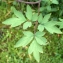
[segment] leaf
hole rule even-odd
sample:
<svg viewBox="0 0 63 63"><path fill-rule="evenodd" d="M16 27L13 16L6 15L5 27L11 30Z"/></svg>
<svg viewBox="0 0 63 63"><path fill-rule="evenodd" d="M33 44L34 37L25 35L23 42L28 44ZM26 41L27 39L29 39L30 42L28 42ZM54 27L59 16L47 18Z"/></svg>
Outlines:
<svg viewBox="0 0 63 63"><path fill-rule="evenodd" d="M33 14L32 19L32 21L37 21L38 19L38 13L34 13L36 14Z"/></svg>
<svg viewBox="0 0 63 63"><path fill-rule="evenodd" d="M59 18L60 21L63 22L63 19Z"/></svg>
<svg viewBox="0 0 63 63"><path fill-rule="evenodd" d="M38 22L41 23L43 19L43 17L41 13L38 17Z"/></svg>
<svg viewBox="0 0 63 63"><path fill-rule="evenodd" d="M33 33L29 31L23 31L23 34L26 36L33 36Z"/></svg>
<svg viewBox="0 0 63 63"><path fill-rule="evenodd" d="M51 15L52 14L48 14L46 15L45 15L41 23L44 24L42 23L47 23L48 22Z"/></svg>
<svg viewBox="0 0 63 63"><path fill-rule="evenodd" d="M41 47L38 43L36 49L38 46L38 49L37 50L41 53L43 53L42 45Z"/></svg>
<svg viewBox="0 0 63 63"><path fill-rule="evenodd" d="M58 22L59 28L62 29L63 27L63 19L59 18L60 22Z"/></svg>
<svg viewBox="0 0 63 63"><path fill-rule="evenodd" d="M59 4L57 0L52 0L52 3L55 4Z"/></svg>
<svg viewBox="0 0 63 63"><path fill-rule="evenodd" d="M27 29L27 28L32 26L32 23L30 22L25 22L23 25L23 29Z"/></svg>
<svg viewBox="0 0 63 63"><path fill-rule="evenodd" d="M59 28L62 29L63 27L63 22L58 22Z"/></svg>
<svg viewBox="0 0 63 63"><path fill-rule="evenodd" d="M15 47L20 47L21 46L25 47L27 45L32 41L33 37L33 33L29 31L23 31L24 36L16 43Z"/></svg>
<svg viewBox="0 0 63 63"><path fill-rule="evenodd" d="M20 25L25 21L21 21L21 19L15 18L10 18L1 23L8 25L11 25L11 27L15 27Z"/></svg>
<svg viewBox="0 0 63 63"><path fill-rule="evenodd" d="M38 44L42 45L46 45L46 41L47 42L46 38L42 37L38 37L36 36L35 38Z"/></svg>
<svg viewBox="0 0 63 63"><path fill-rule="evenodd" d="M59 28L55 27L57 26L50 26L52 27L49 26L44 27L48 30L46 31L48 31L53 34L53 33L57 33L62 34L62 33Z"/></svg>
<svg viewBox="0 0 63 63"><path fill-rule="evenodd" d="M38 51L36 49L33 53L33 55L37 62L41 61L40 60L40 56Z"/></svg>
<svg viewBox="0 0 63 63"><path fill-rule="evenodd" d="M46 8L47 7L42 6L44 7L40 7L40 12L44 11Z"/></svg>
<svg viewBox="0 0 63 63"><path fill-rule="evenodd" d="M12 6L11 9L14 13L16 16L17 17L20 19L22 20L20 21L26 21L26 20L23 14L22 13L22 12L16 10L15 7Z"/></svg>
<svg viewBox="0 0 63 63"><path fill-rule="evenodd" d="M26 10L27 10L26 15L26 16L30 21L32 18L32 10L30 6L28 4Z"/></svg>
<svg viewBox="0 0 63 63"><path fill-rule="evenodd" d="M39 26L38 24L38 29L41 33L44 29L44 26L40 24Z"/></svg>
<svg viewBox="0 0 63 63"><path fill-rule="evenodd" d="M46 45L47 43L45 42L47 42L46 38L42 37L43 36L46 34L43 32L38 31L38 32L35 33L35 39L38 44L42 45Z"/></svg>
<svg viewBox="0 0 63 63"><path fill-rule="evenodd" d="M37 31L35 34L35 36L41 37L45 35L45 32L43 32Z"/></svg>
<svg viewBox="0 0 63 63"><path fill-rule="evenodd" d="M47 6L46 7L48 12L52 11L51 10L51 6L49 5Z"/></svg>
<svg viewBox="0 0 63 63"><path fill-rule="evenodd" d="M57 25L59 23L56 21L50 21L46 23L45 22L45 26L51 26L49 27Z"/></svg>
<svg viewBox="0 0 63 63"><path fill-rule="evenodd" d="M26 37L24 36L16 43L15 47L20 47L21 46L25 47L27 45L32 41L33 37L31 36L32 37L28 36Z"/></svg>
<svg viewBox="0 0 63 63"><path fill-rule="evenodd" d="M57 33L62 34L61 30L57 27L54 27L54 30L57 30L53 32Z"/></svg>
<svg viewBox="0 0 63 63"><path fill-rule="evenodd" d="M32 54L34 50L34 40L33 40L28 49L28 54Z"/></svg>

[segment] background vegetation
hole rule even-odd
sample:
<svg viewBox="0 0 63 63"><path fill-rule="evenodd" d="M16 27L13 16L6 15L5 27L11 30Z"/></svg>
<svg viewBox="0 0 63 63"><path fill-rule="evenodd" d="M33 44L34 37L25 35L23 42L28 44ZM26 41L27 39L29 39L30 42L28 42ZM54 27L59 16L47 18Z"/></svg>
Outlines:
<svg viewBox="0 0 63 63"><path fill-rule="evenodd" d="M6 0L8 1L4 0L0 0L0 63L38 63L33 59L35 58L30 59L30 55L29 57L26 50L26 48L20 48L22 47L18 48L14 48L14 46L17 40L18 41L22 35L21 28L21 26L19 26L15 28L9 29L9 27L4 25L2 25L2 22L6 19L12 16L14 16L11 11L11 6L15 6L17 9L22 11L25 10L25 6L27 5L22 3L20 4L15 1L11 0ZM40 63L63 63L63 35L55 34L52 35L47 32L46 36L45 36L48 40L49 44L43 47L44 48L44 52L45 53L41 54L41 59ZM52 4L47 0L43 1L41 3L40 13L41 11L43 14L44 15L51 12L52 14L52 16L54 20L59 20L57 19L61 17L62 19L63 17L63 0L58 0L58 2ZM37 12L37 6L35 5L30 5L36 10ZM36 0L31 0L34 1Z"/></svg>

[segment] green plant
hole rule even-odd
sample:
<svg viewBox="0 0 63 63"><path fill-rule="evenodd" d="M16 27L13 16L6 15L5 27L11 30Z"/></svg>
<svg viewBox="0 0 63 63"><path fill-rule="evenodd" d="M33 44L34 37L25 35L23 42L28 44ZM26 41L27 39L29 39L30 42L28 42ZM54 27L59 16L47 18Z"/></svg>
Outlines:
<svg viewBox="0 0 63 63"><path fill-rule="evenodd" d="M47 40L44 36L46 33L45 34L46 30L52 34L54 33L61 34L62 34L62 33L59 28L62 28L63 28L62 24L63 22L62 23L63 19L60 18L60 20L59 18L60 22L56 21L55 21L52 19L50 18L52 18L51 13L45 14L47 15L42 15L42 13L39 14L35 12L33 12L33 9L28 5L27 4L26 10L27 11L23 13L19 11L18 11L13 7L11 7L11 9L14 13L15 17L13 17L4 21L3 24L10 25L12 26L10 27L15 27L20 25L23 26L22 29L23 27L22 31L24 35L22 37L16 44L15 47L20 47L20 46L24 47L28 45L28 54L32 54L33 52L33 55L37 62L38 62L40 61L40 57L39 53L43 53L43 45L47 45L48 44ZM58 1L56 0L51 3L59 4L58 3ZM50 3L48 1L48 0L46 2ZM58 28L59 25L61 27Z"/></svg>

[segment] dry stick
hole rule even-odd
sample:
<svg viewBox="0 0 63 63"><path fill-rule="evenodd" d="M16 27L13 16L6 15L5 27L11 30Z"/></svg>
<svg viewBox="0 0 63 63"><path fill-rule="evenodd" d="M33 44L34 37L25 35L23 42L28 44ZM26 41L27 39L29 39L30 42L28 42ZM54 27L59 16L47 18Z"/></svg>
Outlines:
<svg viewBox="0 0 63 63"><path fill-rule="evenodd" d="M37 4L41 2L41 0L40 0L36 2L27 2L22 0L18 0L16 1L28 4Z"/></svg>
<svg viewBox="0 0 63 63"><path fill-rule="evenodd" d="M36 2L27 2L22 0L18 0L16 1L28 4L38 4L38 16L40 11L39 8L40 10L40 4L41 0L40 0ZM38 21L35 22L34 31L34 35L36 31L38 26Z"/></svg>

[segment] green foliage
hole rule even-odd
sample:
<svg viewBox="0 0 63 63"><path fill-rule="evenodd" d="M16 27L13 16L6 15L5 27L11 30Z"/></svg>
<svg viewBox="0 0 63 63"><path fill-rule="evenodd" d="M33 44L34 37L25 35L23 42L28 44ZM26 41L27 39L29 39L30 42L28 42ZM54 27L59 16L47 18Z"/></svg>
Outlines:
<svg viewBox="0 0 63 63"><path fill-rule="evenodd" d="M50 3L57 4L58 4L58 0L42 0L49 3L50 5Z"/></svg>
<svg viewBox="0 0 63 63"><path fill-rule="evenodd" d="M62 29L63 27L63 19L59 18L60 21L62 21L57 24L60 25L60 29Z"/></svg>
<svg viewBox="0 0 63 63"><path fill-rule="evenodd" d="M3 24L11 25L11 27L15 27L22 24L22 23L26 21L26 20L22 13L18 11L13 7L12 8L13 11L16 16L16 17L11 18L6 20L6 21L3 22Z"/></svg>
<svg viewBox="0 0 63 63"><path fill-rule="evenodd" d="M31 32L29 31L25 31L23 32L24 36L16 43L15 47L20 47L20 46L24 47L30 43L32 40L32 42L29 47L28 52L30 54L34 53L33 54L34 57L37 61L38 63L40 59L39 58L39 52L43 53L41 52L44 52L42 50L42 46L40 45L46 45L47 40L43 37L42 37L44 34L40 32L36 32L35 35Z"/></svg>
<svg viewBox="0 0 63 63"><path fill-rule="evenodd" d="M19 40L15 46L16 47L24 46L22 47L24 47L30 43L30 42L33 38L33 33L32 33L28 31L29 32L23 32L24 34L24 36Z"/></svg>
<svg viewBox="0 0 63 63"><path fill-rule="evenodd" d="M27 9L26 16L30 21L32 17L32 10L29 5L28 7L27 5L27 8L26 11Z"/></svg>
<svg viewBox="0 0 63 63"><path fill-rule="evenodd" d="M40 54L38 53L43 53L43 46L47 45L48 43L47 39L43 36L45 36L45 32L47 31L51 34L55 33L60 34L62 34L61 30L59 30L63 28L63 24L62 26L63 22L63 19L61 19L62 15L63 14L59 12L59 13L56 14L60 16L59 17L52 13L58 12L58 8L57 10L59 3L59 1L57 0L42 0L41 4L42 3L41 5L44 6L40 8L40 12L42 13L38 14L37 12L34 12L32 8L28 5L26 7L26 11L22 13L22 12L16 10L15 7L11 7L11 9L15 16L11 18L6 20L3 22L2 23L6 25L10 25L11 27L15 27L21 25L22 27L22 29L23 35L17 43L16 42L15 48L22 46L22 47L26 47L27 45L28 49L28 54L30 54L28 55L33 54L33 56L36 60L38 63L40 60ZM30 30L31 29L33 30Z"/></svg>
<svg viewBox="0 0 63 63"><path fill-rule="evenodd" d="M44 29L44 28L48 31L53 34L54 33L60 33L62 32L58 29L60 28L58 28L54 25L57 25L57 22L52 21L48 21L50 17L51 14L48 14L43 17L45 18L39 17L38 23L39 22L40 23L38 27L39 31L43 31ZM40 15L39 14L39 16L40 16Z"/></svg>
<svg viewBox="0 0 63 63"><path fill-rule="evenodd" d="M32 23L30 22L25 22L23 25L23 29L27 29L27 28L32 26Z"/></svg>

